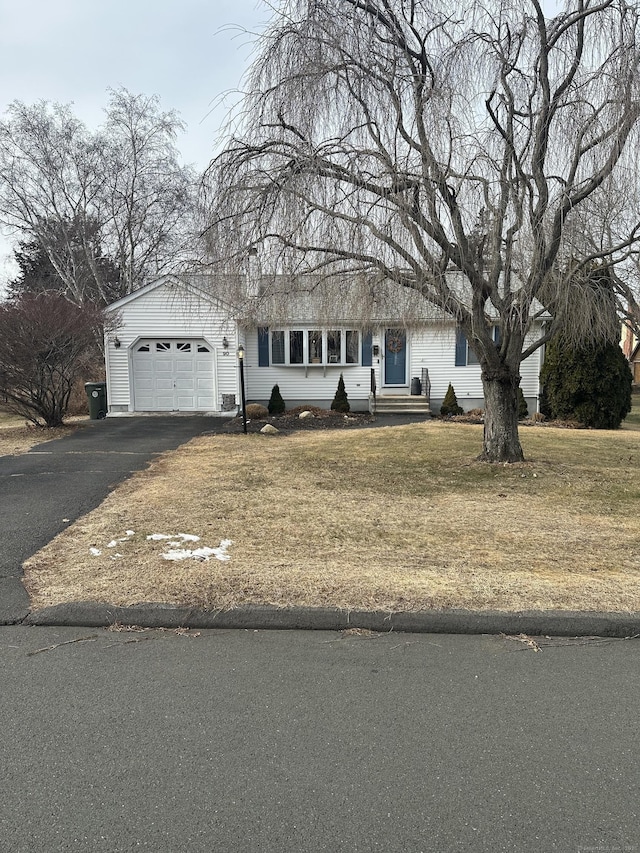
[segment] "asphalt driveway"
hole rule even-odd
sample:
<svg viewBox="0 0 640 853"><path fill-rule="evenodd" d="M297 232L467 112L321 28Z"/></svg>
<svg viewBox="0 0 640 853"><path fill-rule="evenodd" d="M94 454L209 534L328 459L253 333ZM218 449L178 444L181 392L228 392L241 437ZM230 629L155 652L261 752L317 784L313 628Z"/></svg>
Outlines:
<svg viewBox="0 0 640 853"><path fill-rule="evenodd" d="M23 562L70 524L100 504L111 490L137 470L143 469L158 454L175 448L199 434L220 429L224 422L220 419L202 416L112 418L89 422L67 437L37 445L28 453L17 456L0 456L0 590L0 624L13 624L24 619L28 611L28 598L21 582Z"/></svg>

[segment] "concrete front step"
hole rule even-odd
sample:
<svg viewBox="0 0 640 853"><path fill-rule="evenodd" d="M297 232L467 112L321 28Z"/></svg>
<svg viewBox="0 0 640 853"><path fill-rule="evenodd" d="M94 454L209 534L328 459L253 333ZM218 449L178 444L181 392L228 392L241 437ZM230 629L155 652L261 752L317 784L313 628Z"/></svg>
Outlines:
<svg viewBox="0 0 640 853"><path fill-rule="evenodd" d="M427 416L431 413L428 400L424 397L415 395L391 396L385 395L385 396L370 397L370 411L381 414L419 414Z"/></svg>

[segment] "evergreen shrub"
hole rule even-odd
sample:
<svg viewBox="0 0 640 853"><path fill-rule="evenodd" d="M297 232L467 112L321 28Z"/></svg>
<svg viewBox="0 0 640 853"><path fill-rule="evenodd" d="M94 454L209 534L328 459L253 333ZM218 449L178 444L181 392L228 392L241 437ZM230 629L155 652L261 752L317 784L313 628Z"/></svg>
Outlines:
<svg viewBox="0 0 640 853"><path fill-rule="evenodd" d="M617 429L631 409L632 374L628 363L619 345L613 341L576 348L566 343L560 338L555 338L547 347L540 378L544 390L545 406L551 419L575 420L588 427L599 429Z"/></svg>
<svg viewBox="0 0 640 853"><path fill-rule="evenodd" d="M459 405L452 385L450 382L446 394L440 409L441 415L446 417L449 416L461 415L465 412Z"/></svg>
<svg viewBox="0 0 640 853"><path fill-rule="evenodd" d="M518 419L521 420L527 419L529 415L528 406L521 387L518 387Z"/></svg>
<svg viewBox="0 0 640 853"><path fill-rule="evenodd" d="M331 404L331 410L338 412L346 413L350 411L350 406L342 373L341 372L336 393Z"/></svg>
<svg viewBox="0 0 640 853"><path fill-rule="evenodd" d="M270 399L268 403L268 414L275 415L283 414L286 410L286 405L284 399L282 398L278 384L273 386Z"/></svg>

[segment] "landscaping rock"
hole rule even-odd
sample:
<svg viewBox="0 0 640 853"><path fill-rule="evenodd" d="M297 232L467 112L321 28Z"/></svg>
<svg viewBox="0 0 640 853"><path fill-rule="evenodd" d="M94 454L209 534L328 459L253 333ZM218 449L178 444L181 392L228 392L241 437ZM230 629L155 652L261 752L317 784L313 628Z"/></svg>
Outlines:
<svg viewBox="0 0 640 853"><path fill-rule="evenodd" d="M279 433L280 431L275 427L271 424L266 424L260 431L261 434L270 435L274 435Z"/></svg>
<svg viewBox="0 0 640 853"><path fill-rule="evenodd" d="M313 418L315 417L313 413L311 411L305 410L299 414L299 418L302 419Z"/></svg>

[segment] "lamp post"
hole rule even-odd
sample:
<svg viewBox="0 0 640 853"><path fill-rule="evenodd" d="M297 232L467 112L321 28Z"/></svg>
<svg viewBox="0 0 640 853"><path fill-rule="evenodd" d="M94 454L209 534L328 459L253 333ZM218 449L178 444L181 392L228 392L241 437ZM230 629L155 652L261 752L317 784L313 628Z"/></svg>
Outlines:
<svg viewBox="0 0 640 853"><path fill-rule="evenodd" d="M244 370L244 348L241 344L237 350L237 357L239 362L240 378L241 399L243 423L243 433L247 435L246 401L245 393Z"/></svg>

